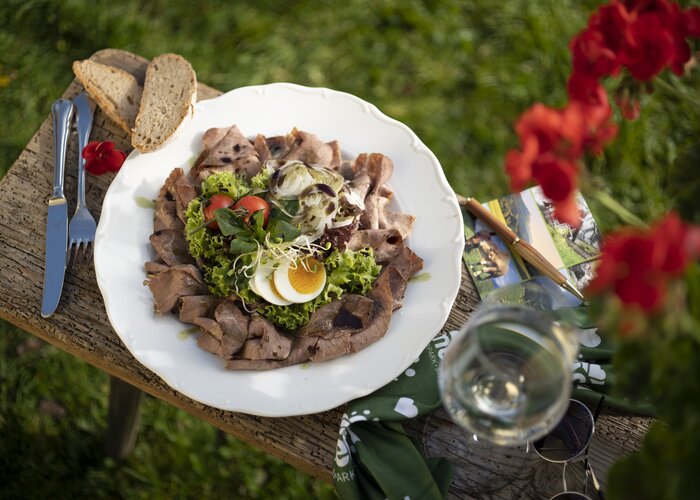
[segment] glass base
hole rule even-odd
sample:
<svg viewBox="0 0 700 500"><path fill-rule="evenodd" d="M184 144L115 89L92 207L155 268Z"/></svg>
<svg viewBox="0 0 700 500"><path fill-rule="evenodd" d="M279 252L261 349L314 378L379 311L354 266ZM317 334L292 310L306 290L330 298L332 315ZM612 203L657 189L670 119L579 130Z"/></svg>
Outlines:
<svg viewBox="0 0 700 500"><path fill-rule="evenodd" d="M585 473L585 469L583 461L572 462L565 464L548 462L544 460L540 460L534 466L531 481L531 485L536 493L542 498L553 498L564 492L580 495L584 498L591 498L586 495L592 488L589 490Z"/></svg>
<svg viewBox="0 0 700 500"><path fill-rule="evenodd" d="M451 421L446 411L440 409L426 418L423 433L423 444L426 458L446 458L453 466L453 485L472 495L483 494L503 488L523 475L529 474L529 466L540 457L526 444L519 446L501 446L479 439Z"/></svg>

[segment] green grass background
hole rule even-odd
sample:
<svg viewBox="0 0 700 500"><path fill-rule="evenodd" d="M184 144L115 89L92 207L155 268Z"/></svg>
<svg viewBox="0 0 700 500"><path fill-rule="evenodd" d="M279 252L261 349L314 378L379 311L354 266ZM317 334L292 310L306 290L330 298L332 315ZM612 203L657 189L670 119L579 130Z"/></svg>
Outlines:
<svg viewBox="0 0 700 500"><path fill-rule="evenodd" d="M580 29L599 2L566 0L490 0L292 1L204 1L6 0L0 3L0 175L4 174L48 114L51 104L72 80L71 62L106 47L124 48L149 58L163 52L178 52L190 60L201 81L225 91L239 86L279 81L332 88L356 94L412 128L439 158L451 184L458 192L488 199L508 193L501 165L507 149L516 145L512 124L521 112L538 100L557 107L566 101L565 82L570 69L567 41ZM100 443L105 423L107 379L101 372L48 346L37 348L26 334L2 322L0 334L0 497L270 498L333 497L331 488L232 438L218 439L212 427L150 397L144 405L142 431L134 454L122 465L103 458ZM622 123L618 139L601 157L589 161L589 169L604 180L604 190L644 219L650 220L672 206L680 207L687 216L698 221L700 185L698 70L683 80L665 74L673 90L659 90L644 98L642 116L634 122ZM617 225L617 219L593 202L591 208L605 230ZM66 410L63 416L40 411L42 400L56 401Z"/></svg>

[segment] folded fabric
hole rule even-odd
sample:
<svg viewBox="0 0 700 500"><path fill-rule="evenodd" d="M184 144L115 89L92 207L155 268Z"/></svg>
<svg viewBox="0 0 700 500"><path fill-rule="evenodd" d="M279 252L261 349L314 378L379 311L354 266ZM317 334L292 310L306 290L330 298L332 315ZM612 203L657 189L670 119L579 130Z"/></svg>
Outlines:
<svg viewBox="0 0 700 500"><path fill-rule="evenodd" d="M441 405L437 381L438 364L451 338L451 333L443 333L432 341L415 362L391 383L368 396L350 402L341 421L333 473L334 485L340 497L346 499L419 499L444 498L450 481L450 464L444 459L425 459L420 444L408 436L401 424L406 420L426 415Z"/></svg>

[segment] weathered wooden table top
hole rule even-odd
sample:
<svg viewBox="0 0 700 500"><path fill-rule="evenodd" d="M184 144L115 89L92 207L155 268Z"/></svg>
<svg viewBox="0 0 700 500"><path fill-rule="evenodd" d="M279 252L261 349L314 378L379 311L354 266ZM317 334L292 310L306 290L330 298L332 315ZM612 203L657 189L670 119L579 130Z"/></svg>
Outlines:
<svg viewBox="0 0 700 500"><path fill-rule="evenodd" d="M265 451L277 456L310 475L330 482L339 423L343 412L342 407L313 415L283 418L266 418L220 410L199 403L170 388L156 375L140 364L128 351L110 325L92 268L75 271L67 269L61 302L56 313L49 319L41 319L40 308L43 281L45 233L48 199L52 190L53 168L52 122L49 115L0 184L0 317L148 393L168 402ZM647 418L604 413L599 419L590 453L591 462L601 481L605 485L606 471L615 459L636 449L651 421ZM463 269L461 290L443 331L458 329L479 300L470 278ZM123 68L143 80L147 60L121 50L105 49L93 55L94 60ZM132 149L127 136L97 108L91 140L110 140L126 153ZM87 183L87 205L97 219L100 213L102 200L112 178L111 173L100 177L90 176ZM519 480L502 490L491 494L488 498L538 498L531 474L525 471ZM75 205L76 178L77 140L73 131L68 150L65 189L70 211ZM215 97L222 92L199 83L198 100ZM74 80L62 97L70 98L82 91L81 85ZM466 498L462 485L452 484L451 494L459 498ZM420 430L421 423L409 426Z"/></svg>

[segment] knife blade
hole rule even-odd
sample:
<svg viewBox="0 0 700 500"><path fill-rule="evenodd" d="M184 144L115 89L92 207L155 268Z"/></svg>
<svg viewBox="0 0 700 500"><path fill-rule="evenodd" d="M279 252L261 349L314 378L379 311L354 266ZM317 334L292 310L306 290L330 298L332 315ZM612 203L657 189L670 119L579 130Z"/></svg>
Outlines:
<svg viewBox="0 0 700 500"><path fill-rule="evenodd" d="M61 296L65 274L68 239L68 216L67 203L63 190L66 155L73 111L73 103L66 99L59 99L53 104L52 109L54 132L54 170L53 191L48 204L48 215L47 220L45 262L44 284L41 309L41 316L47 318L55 312Z"/></svg>

